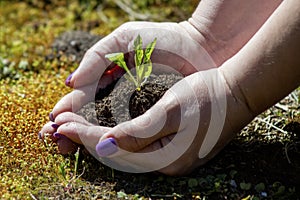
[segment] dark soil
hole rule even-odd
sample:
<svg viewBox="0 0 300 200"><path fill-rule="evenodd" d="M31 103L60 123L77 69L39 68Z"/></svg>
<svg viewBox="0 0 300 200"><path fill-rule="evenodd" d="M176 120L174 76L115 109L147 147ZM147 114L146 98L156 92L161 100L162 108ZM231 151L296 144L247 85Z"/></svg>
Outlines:
<svg viewBox="0 0 300 200"><path fill-rule="evenodd" d="M97 117L99 125L113 127L119 123L127 121L136 117L144 113L156 103L170 87L181 79L182 79L182 76L173 74L166 74L156 75L152 74L148 79L146 84L142 86L140 91L136 90L135 86L130 82L126 80L119 83L114 87L115 83L107 88L109 89L101 90L96 96L95 105L96 109ZM112 90L109 95L105 96L102 94L107 94L107 90Z"/></svg>
<svg viewBox="0 0 300 200"><path fill-rule="evenodd" d="M76 113L82 116L88 121L93 124L102 126L113 127L120 123L130 120L144 113L156 103L164 94L170 87L183 78L181 75L175 74L162 74L158 75L152 74L147 81L142 87L140 91L137 91L134 84L125 79L121 79L116 81L108 86L104 89L100 90L95 96L95 102L90 103L85 106L79 111Z"/></svg>
<svg viewBox="0 0 300 200"><path fill-rule="evenodd" d="M155 199L196 199L197 195L210 197L207 199L242 199L250 194L254 195L260 199L278 199L295 200L300 199L300 142L299 138L300 134L299 130L291 133L299 136L292 141L284 143L278 142L271 143L252 140L246 143L244 138L239 136L231 142L214 158L206 164L196 169L192 173L187 176L179 177L170 177L156 173L136 174L132 174L115 171L104 166L103 171L99 171L99 167L98 162L95 158L88 156L84 158L90 164L89 172L84 175L86 179L93 182L112 181L116 184L114 188L117 191L123 191L128 194L137 194ZM242 188L242 184L248 184L249 189ZM258 185L263 183L264 189L260 190ZM292 122L293 125L299 126L299 122ZM195 185L191 184L192 180L197 180Z"/></svg>

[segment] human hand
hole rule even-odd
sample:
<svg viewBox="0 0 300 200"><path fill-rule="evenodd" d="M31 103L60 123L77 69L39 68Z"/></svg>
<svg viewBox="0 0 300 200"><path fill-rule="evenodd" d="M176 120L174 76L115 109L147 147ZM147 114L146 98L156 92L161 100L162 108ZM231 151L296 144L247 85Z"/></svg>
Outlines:
<svg viewBox="0 0 300 200"><path fill-rule="evenodd" d="M232 138L235 134L235 129L232 128L230 120L232 116L239 114L239 120L244 121L238 126L243 126L243 123L248 123L252 116L248 114L246 105L234 99L224 81L221 74L217 68L209 70L195 73L185 78L176 84L149 110L145 114L130 121L122 123L112 128L108 128L94 125L86 121L81 117L73 113L67 112L59 114L55 119L54 123L60 126L56 131L70 139L76 143L83 144L89 150L91 154L106 164L117 169L130 172L144 172L156 170L169 175L177 175L187 173L196 167L206 162L224 147Z"/></svg>
<svg viewBox="0 0 300 200"><path fill-rule="evenodd" d="M243 46L259 27L268 14L261 17L260 23L257 23L248 30L249 34L244 34L240 37L235 37L237 43L234 43L234 48L225 45L224 51L228 51L224 55L217 51L219 44L224 47L224 43L217 42L218 38L213 34L208 36L214 36L215 45L205 40L210 37L205 39L201 33L211 33L215 32L206 25L201 27L200 21L200 33L199 26L192 25L186 22L180 24L172 23L166 23L162 24L154 23L128 23L117 29L114 33L102 40L92 48L88 52L84 58L78 70L71 76L67 80L67 84L75 89L73 92L67 95L56 105L51 114L52 121L61 113L70 111L75 112L88 102L93 100L96 91L98 87L103 87L112 81L115 76L102 76L103 72L108 64L103 58L106 53L110 53L118 51L129 52L132 48L132 44L127 43L138 34L142 35L148 43L147 35L157 30L157 33L148 38L150 41L155 37L165 39L159 51L154 52L153 61L165 64L165 65L175 67L173 68L186 76L197 71L212 68L218 66L214 63L220 64L233 55ZM179 38L173 37L181 33L185 33L183 41L181 36ZM240 27L242 33L248 32L245 28ZM171 48L177 43L181 45L176 46L175 50ZM140 28L146 28L143 35ZM132 30L136 34L130 34L128 30ZM230 44L230 40L226 40L226 44ZM218 13L216 10L209 14ZM221 58L216 61L217 55ZM161 34L162 30L167 33ZM169 33L173 31L170 38ZM187 40L193 42L184 42ZM47 126L42 129L48 129ZM102 79L98 80L101 75ZM194 66L198 66L197 70ZM47 124L48 128L51 125ZM229 35L233 34L232 31ZM199 45L201 50L198 49Z"/></svg>
<svg viewBox="0 0 300 200"><path fill-rule="evenodd" d="M151 57L152 61L155 65L159 64L160 68L153 69L156 71L177 71L185 76L200 70L208 69L208 66L213 67L215 66L213 62L207 54L204 49L187 34L181 34L185 30L178 23L167 23L165 24L144 22L140 23L135 22L124 25L102 40L91 49L87 53L80 66L73 75L72 79L67 80L68 85L75 88L72 92L68 94L59 101L54 108L50 116L50 118L53 122L57 115L64 112L77 112L81 107L89 102L94 100L94 97L99 87L103 87L112 82L114 78L118 78L122 74L119 67L111 74L104 73L104 76L100 73L110 64L104 57L106 53L98 53L103 49L110 53L116 51L120 51L131 52L133 48L132 45L132 40L130 44L125 43L126 39L124 37L134 38L134 35L141 34L144 41L151 40L156 36L158 40L155 50ZM62 153L66 153L67 146L71 146L70 150L74 150L74 145L69 145L70 141L66 138L57 140L52 137L55 141L59 141L59 148ZM53 124L50 121L42 130L42 139L45 132L51 135L56 131L51 125ZM127 54L128 62L131 63L132 58L131 53ZM60 147L64 146L62 141L66 141L66 147ZM192 66L200 66L197 70ZM181 45L172 45L177 43ZM174 43L169 42L171 39ZM97 56L101 54L101 58ZM171 64L171 68L167 66ZM123 40L123 45L120 45Z"/></svg>
<svg viewBox="0 0 300 200"><path fill-rule="evenodd" d="M281 1L273 1L241 2L237 0L228 2L203 0L200 4L190 19L180 23L161 23L139 22L130 22L123 25L108 36L99 42L87 52L78 69L66 79L66 85L77 89L92 84L95 86L99 80L99 87L104 87L115 79L120 77L121 71L116 69L114 75L109 75L103 74L109 63L104 57L106 54L114 52L128 52L132 51L132 41L141 32L145 33L142 37L147 43L157 37L161 42L156 47L161 51L155 51L152 57L153 62L158 62L172 67L184 75L188 75L197 71L219 66L239 51L259 29L273 12L280 5ZM52 113L52 118L64 111L71 111L70 103L66 103L70 98L66 97L55 106ZM90 100L90 98L83 98L84 102L77 104L82 105Z"/></svg>
<svg viewBox="0 0 300 200"><path fill-rule="evenodd" d="M151 57L153 66L160 66L152 69L157 72L162 72L175 71L185 76L201 70L205 70L216 67L213 61L204 48L201 47L189 34L183 26L177 23L161 23L139 22L131 22L123 25L108 36L101 40L87 52L78 69L67 80L67 85L74 88L72 92L63 97L55 106L52 111L50 117L52 121L58 114L65 112L77 112L81 107L89 102L94 100L95 93L101 88L105 87L115 79L121 76L120 69L116 70L114 74L108 75L104 72L111 64L105 57L105 55L114 52L127 52L127 60L129 64L134 62L132 54L134 38L139 34L143 39L145 44L157 37L157 42L156 47Z"/></svg>

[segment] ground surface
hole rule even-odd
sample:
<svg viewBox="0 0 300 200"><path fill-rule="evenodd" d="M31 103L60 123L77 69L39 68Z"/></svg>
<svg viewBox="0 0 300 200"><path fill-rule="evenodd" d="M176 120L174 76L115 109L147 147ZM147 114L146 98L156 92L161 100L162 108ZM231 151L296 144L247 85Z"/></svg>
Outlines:
<svg viewBox="0 0 300 200"><path fill-rule="evenodd" d="M255 119L214 159L188 176L182 177L168 177L157 173L141 174L129 174L115 171L98 163L84 152L80 151L78 160L74 154L64 157L56 153L56 146L46 140L44 144L38 140L37 133L48 119L48 115L55 103L65 94L70 91L64 84L64 80L77 66L85 46L71 41L69 46L65 47L72 53L68 54L59 51L53 52L52 48L56 38L66 31L75 30L85 31L95 35L106 35L123 22L132 19L152 19L156 21L162 21L167 18L173 21L184 19L190 14L197 2L191 1L165 1L161 0L147 1L130 1L132 10L124 9L123 1L74 1L68 4L61 1L36 1L28 0L21 3L17 1L0 1L0 88L0 195L1 199L137 199L263 199L300 199L300 109L299 105L300 89L296 90L276 105L263 113Z"/></svg>

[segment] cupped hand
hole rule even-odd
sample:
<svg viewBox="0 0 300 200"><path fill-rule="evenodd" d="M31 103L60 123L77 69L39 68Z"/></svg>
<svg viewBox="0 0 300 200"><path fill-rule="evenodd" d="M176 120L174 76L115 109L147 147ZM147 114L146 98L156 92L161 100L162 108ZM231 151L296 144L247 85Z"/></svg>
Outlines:
<svg viewBox="0 0 300 200"><path fill-rule="evenodd" d="M120 70L116 70L113 75L109 75L104 71L111 67L111 62L104 57L107 54L119 52L127 53L127 60L130 66L133 62L133 57L131 52L133 52L133 41L139 34L143 40L144 46L157 38L156 46L151 58L153 64L159 64L161 67L153 69L157 71L176 71L186 76L198 71L216 67L216 65L205 49L194 39L197 34L191 36L190 32L197 32L188 22L176 23L163 23L141 22L127 22L97 43L87 51L77 70L67 79L66 84L76 90L68 94L59 101L53 109L51 115L53 119L59 114L63 112L75 112L88 102L93 101L94 96L98 89L106 86L111 83L114 79L119 78L122 74ZM201 37L199 32L197 37Z"/></svg>
<svg viewBox="0 0 300 200"><path fill-rule="evenodd" d="M196 41L196 37L201 37L197 31L188 22L176 23L163 23L141 22L130 22L123 25L97 43L90 49L86 53L78 69L67 78L66 84L75 89L63 97L54 107L50 115L50 120L57 122L56 117L65 112L71 112L75 113L88 103L94 101L95 95L99 88L104 88L114 80L123 75L122 69L118 68L113 68L118 70L112 70L112 64L105 57L106 54L117 52L124 52L129 65L133 63L133 41L139 34L143 40L144 47L155 38L157 38L157 44L151 58L153 66L160 66L152 69L158 73L174 71L186 76L198 71L216 67L214 62L204 48ZM73 150L75 145L71 145L69 138L57 139L52 136L57 130L52 127L50 122L43 127L40 133L43 139L45 133L49 134L54 140L60 144L59 147L61 153L66 153L68 149ZM106 73L108 68L114 73ZM198 34L189 34L193 31ZM67 118L65 119L71 121L72 119ZM66 147L63 147L64 142Z"/></svg>
<svg viewBox="0 0 300 200"><path fill-rule="evenodd" d="M210 108L211 103L208 94L208 89L203 78L207 76L208 80L214 81L213 75L202 75L209 69L216 69L216 65L207 51L196 42L197 31L188 23L162 23L140 22L131 22L123 25L108 36L101 40L86 53L78 69L68 78L67 84L75 89L65 96L56 104L51 113L50 118L59 127L54 130L51 123L46 124L41 131L42 135L46 133L50 134L59 147L60 153L66 153L74 150L77 144L83 144L97 158L100 154L102 162L121 170L142 172L158 170L169 174L184 173L205 162L224 145L218 145L217 150L212 151L219 138L212 133L206 134L207 130L214 132L208 123L216 119L210 119L211 115ZM156 47L151 57L152 62L160 67L153 70L159 73L162 72L175 71L187 77L182 80L169 91L164 96L153 108L140 117L112 128L97 126L74 114L89 102L94 101L95 95L100 87L105 87L121 74L114 76L108 76L104 72L111 63L105 58L105 54L116 52L128 52L128 63L132 63L133 41L139 34L146 45L157 37ZM111 143L119 146L115 149L105 148ZM113 153L117 148L118 152L111 158L105 158L109 154ZM99 140L103 141L97 146L98 152L94 150ZM143 156L136 156L136 153L143 153ZM130 167L125 169L121 165ZM221 134L220 130L214 133ZM152 160L163 161L158 163ZM205 135L210 135L207 140ZM203 149L199 149L202 143ZM134 125L139 123L143 125Z"/></svg>
<svg viewBox="0 0 300 200"><path fill-rule="evenodd" d="M121 75L120 70L116 70L113 75L108 75L103 73L111 63L105 57L106 54L117 52L127 53L132 52L134 39L140 34L146 44L156 38L158 42L152 57L152 62L163 64L172 68L184 75L188 75L198 71L205 70L221 65L227 60L233 56L243 47L260 28L282 1L275 1L254 3L235 1L230 2L216 1L201 1L198 7L191 18L187 21L179 23L127 22L106 37L95 44L92 48L87 51L78 69L66 79L66 84L69 86L79 90L65 97L57 103L52 112L51 117L53 119L59 114L66 111L76 112L77 108L94 99L94 95L86 95L86 90L80 89L90 85L89 91L96 90L100 87L104 87ZM75 97L79 99L76 106L73 107L72 98Z"/></svg>
<svg viewBox="0 0 300 200"><path fill-rule="evenodd" d="M157 38L157 43L154 51L151 57L152 62L154 66L159 66L161 67L152 69L157 72L163 72L175 71L185 76L200 70L216 67L214 62L204 48L197 42L195 37L200 37L200 35L194 34L191 36L191 32L199 33L187 22L179 23L163 23L141 22L130 22L123 25L97 43L90 49L86 53L78 69L67 78L66 84L75 89L63 97L54 107L50 115L50 120L54 121L59 114L66 112L71 112L75 113L88 103L94 101L95 95L99 88L104 88L114 80L123 75L122 69L111 70L112 66L110 62L105 57L106 54L117 52L124 52L129 65L133 63L133 56L131 52L133 51L133 41L139 34L143 40L144 47L155 38ZM42 139L45 133L52 135L56 131L51 127L51 123L47 123L41 132ZM66 146L72 146L67 138L56 140L60 145L61 152L65 153L68 148L62 147L65 140ZM109 68L113 73L106 73Z"/></svg>
<svg viewBox="0 0 300 200"><path fill-rule="evenodd" d="M58 145L61 152L65 153L75 149L76 145L82 143L96 156L101 157L101 161L121 170L136 172L157 170L169 174L182 174L207 161L223 147L234 134L233 133L247 123L252 117L246 105L231 92L217 70L213 68L220 65L240 50L266 20L280 2L271 4L266 2L267 6L252 4L257 9L250 9L247 4L241 4L237 1L226 4L222 2L203 1L189 22L173 23L130 22L123 25L91 48L86 54L77 71L67 78L66 84L75 89L57 103L50 115L51 121L44 126L41 132L41 137L48 133ZM84 105L93 100L96 92L123 74L120 70L113 70L114 74L104 73L110 63L104 58L106 54L116 52L127 52L128 62L132 63L133 40L139 33L146 44L156 38L158 42L151 61L166 66L155 70L162 71L167 71L171 68L187 77L169 90L159 102L143 115L135 119L112 128L97 126L88 122L72 112L76 112ZM256 10L258 14L253 17L248 16L251 12L246 12L242 9L232 10L237 7L231 4L250 10Z"/></svg>
<svg viewBox="0 0 300 200"><path fill-rule="evenodd" d="M157 171L171 175L175 175L186 174L196 167L205 163L223 148L235 135L235 126L232 120L238 112L248 113L247 106L240 101L236 101L218 68L209 70L198 72L184 78L167 91L163 97L151 108L144 114L132 120L120 124L112 128L97 126L88 122L81 117L73 113L65 112L58 115L55 119L54 123L60 126L55 130L60 134L79 144L83 144L90 152L94 156L104 163L116 169L129 172L142 172ZM252 116L245 115L245 121L250 119ZM50 125L50 123L44 127L45 131Z"/></svg>

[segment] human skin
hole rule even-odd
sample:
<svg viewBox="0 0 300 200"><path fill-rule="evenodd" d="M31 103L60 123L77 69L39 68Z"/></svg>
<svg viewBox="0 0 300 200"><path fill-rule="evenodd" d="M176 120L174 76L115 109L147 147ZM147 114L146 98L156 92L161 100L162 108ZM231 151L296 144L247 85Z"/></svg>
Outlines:
<svg viewBox="0 0 300 200"><path fill-rule="evenodd" d="M299 57L300 45L300 2L290 1L284 1L271 17L247 44L233 57L218 68L219 73L224 77L227 96L227 109L226 120L220 137L218 142L210 153L203 159L198 158L198 148L203 144L201 138L205 129L204 123L200 120L198 133L195 141L188 151L176 161L167 167L160 170L161 172L172 175L184 174L204 163L211 158L218 152L234 137L236 132L240 130L252 120L256 116L263 111L277 102L300 85L300 61ZM134 152L150 144L149 138L145 139L133 139L129 136L133 131L136 135L140 135L136 132L144 133L140 129L131 130L124 123L103 135L100 141L112 137L116 138L117 145ZM198 97L205 98L201 93L205 92L205 87L200 87L201 83L197 79L197 74L202 72L198 72L187 77L188 81L191 85L196 84L193 88ZM166 130L162 130L152 141L162 138L170 133L174 132L174 127L167 124L172 124L177 120L173 118L169 121L167 121ZM170 110L170 116L175 116L174 107L168 98L166 103L163 107ZM205 113L206 105L200 105L200 111ZM152 126L148 125L149 128L154 127L155 121ZM147 120L139 119L141 122Z"/></svg>
<svg viewBox="0 0 300 200"><path fill-rule="evenodd" d="M90 84L98 80L103 74L105 67L109 65L108 61L104 58L105 54L120 51L121 48L120 43L121 33L128 29L138 29L145 26L154 27L160 26L161 28L174 30L179 29L180 32L186 31L190 37L199 43L213 60L215 66L208 66L207 63L201 63L199 68L206 69L219 66L228 59L237 53L250 39L278 6L282 1L267 0L263 1L258 0L250 1L243 1L242 3L238 0L223 1L217 0L212 1L206 0L202 0L190 19L179 24L175 23L157 24L159 23L127 23L102 40L87 52L77 71L68 77L68 86L76 89L61 99L52 110L51 114L54 118L61 113L66 112L75 112L73 108L79 108L89 100L83 98L85 96ZM188 75L197 71L194 66L189 66L187 71L181 73ZM105 82L104 86L113 80L104 75L100 81ZM53 128L49 127L42 130L41 133L45 131L49 132L53 132ZM72 101L73 96L80 100L76 102ZM173 43L168 48L173 49ZM178 54L182 54L179 49ZM171 55L171 60L175 59ZM175 63L170 63L171 67ZM165 55L162 59L166 59ZM154 39L151 36L150 40Z"/></svg>
<svg viewBox="0 0 300 200"><path fill-rule="evenodd" d="M223 84L226 89L227 105L227 111L226 120L218 142L211 152L203 159L198 159L198 153L203 141L203 134L207 129L204 122L200 120L196 139L187 152L176 161L170 165L160 170L161 172L172 175L176 175L187 172L204 163L212 157L226 145L234 135L254 117L265 109L270 106L296 88L299 84L300 77L299 70L299 61L296 54L299 52L299 15L296 10L299 10L299 3L291 1L284 1L272 15L271 17L249 42L235 55L230 59L224 63L215 71L223 76L224 80ZM111 129L110 128L94 126L72 113L66 112L55 115L55 123L59 125L58 132L65 135L77 143L81 143L82 137L86 140L90 140L90 146L95 147L100 137L101 142L107 138L114 137L119 148L125 149L132 152L149 151L161 148L161 144L166 144L176 134L178 127L175 125L180 119L169 116L178 116L178 98L185 99L184 93L181 98L178 92L175 99L173 94L176 94L176 89L171 90L155 105L165 109L168 117L167 122L163 129L154 136L146 139L131 137L132 133L138 135L141 130L135 129L127 129L135 126L130 126L130 122L121 124ZM199 105L199 110L209 116L210 114L207 108L211 105L205 96L207 89L197 75L202 72L198 72L184 78L190 83L200 102L205 102ZM147 117L144 116L131 120L140 123L144 123ZM42 131L55 132L50 127L50 123L45 125ZM151 123L146 125L151 131ZM281 84L284 81L286 83L284 88ZM207 77L207 79L213 79L213 77ZM277 88L273 91L269 88ZM188 123L183 126L189 126ZM192 112L190 116L194 116ZM122 156L117 154L114 156ZM184 167L181 163L185 163ZM124 130L127 131L125 135Z"/></svg>

